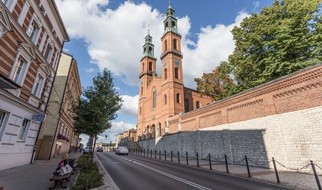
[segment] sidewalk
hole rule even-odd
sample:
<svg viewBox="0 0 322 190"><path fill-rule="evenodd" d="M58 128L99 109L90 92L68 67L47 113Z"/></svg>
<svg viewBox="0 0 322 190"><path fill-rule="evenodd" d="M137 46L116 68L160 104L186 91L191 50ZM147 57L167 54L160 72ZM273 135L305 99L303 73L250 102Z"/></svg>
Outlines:
<svg viewBox="0 0 322 190"><path fill-rule="evenodd" d="M53 175L54 170L57 168L57 165L62 158L59 156L55 158L50 160L35 160L33 164L30 164L0 171L0 188L2 185L4 190L44 190L48 189L53 186L53 182L49 180ZM82 153L69 153L69 159L74 159L79 157ZM71 178L70 183L69 181L68 187L72 187L71 186L76 176L75 173ZM61 189L58 187L54 189Z"/></svg>

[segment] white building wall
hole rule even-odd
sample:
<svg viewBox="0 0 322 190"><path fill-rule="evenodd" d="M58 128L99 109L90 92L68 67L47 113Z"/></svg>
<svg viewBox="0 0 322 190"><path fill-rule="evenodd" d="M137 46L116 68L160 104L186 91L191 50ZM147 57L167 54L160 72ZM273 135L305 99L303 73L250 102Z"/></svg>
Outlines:
<svg viewBox="0 0 322 190"><path fill-rule="evenodd" d="M16 106L19 104L14 104L8 101L0 96L0 109L5 111L9 113L7 119L6 118L4 128L2 134L0 138L0 170L6 169L18 166L29 164L31 160L35 143L39 129L39 123L32 121L32 116L36 113L32 110L28 110L26 107L22 107ZM24 118L31 120L27 133L25 141L18 140L18 137L20 130L21 125Z"/></svg>

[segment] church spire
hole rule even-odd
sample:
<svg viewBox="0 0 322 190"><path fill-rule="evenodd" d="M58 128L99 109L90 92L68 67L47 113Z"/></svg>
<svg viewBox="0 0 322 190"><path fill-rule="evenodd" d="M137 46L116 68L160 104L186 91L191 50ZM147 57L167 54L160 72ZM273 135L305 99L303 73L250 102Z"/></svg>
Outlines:
<svg viewBox="0 0 322 190"><path fill-rule="evenodd" d="M164 21L164 31L165 33L169 31L171 31L177 33L177 18L175 18L174 14L175 12L171 5L171 4L170 0L169 0L169 4L168 8L166 12L166 19Z"/></svg>
<svg viewBox="0 0 322 190"><path fill-rule="evenodd" d="M148 57L154 58L154 46L152 42L152 38L150 34L150 32L148 29L148 33L145 38L145 43L143 47L143 55L144 57L146 56L150 56Z"/></svg>

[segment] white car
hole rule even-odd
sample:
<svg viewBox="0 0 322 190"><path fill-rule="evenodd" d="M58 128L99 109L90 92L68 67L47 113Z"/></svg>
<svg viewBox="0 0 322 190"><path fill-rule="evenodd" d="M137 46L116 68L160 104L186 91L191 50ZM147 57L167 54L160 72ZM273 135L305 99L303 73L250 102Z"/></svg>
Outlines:
<svg viewBox="0 0 322 190"><path fill-rule="evenodd" d="M116 152L115 150L116 154L121 155L123 154L128 155L129 151L127 147L123 146L119 146L116 150Z"/></svg>

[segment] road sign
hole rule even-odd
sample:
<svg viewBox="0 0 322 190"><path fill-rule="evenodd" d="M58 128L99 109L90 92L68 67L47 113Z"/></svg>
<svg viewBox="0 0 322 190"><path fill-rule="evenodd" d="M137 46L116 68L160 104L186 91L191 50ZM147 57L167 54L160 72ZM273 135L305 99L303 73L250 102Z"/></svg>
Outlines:
<svg viewBox="0 0 322 190"><path fill-rule="evenodd" d="M40 121L41 122L45 120L45 115L46 117L45 113L40 113L33 115L32 119L36 121Z"/></svg>

